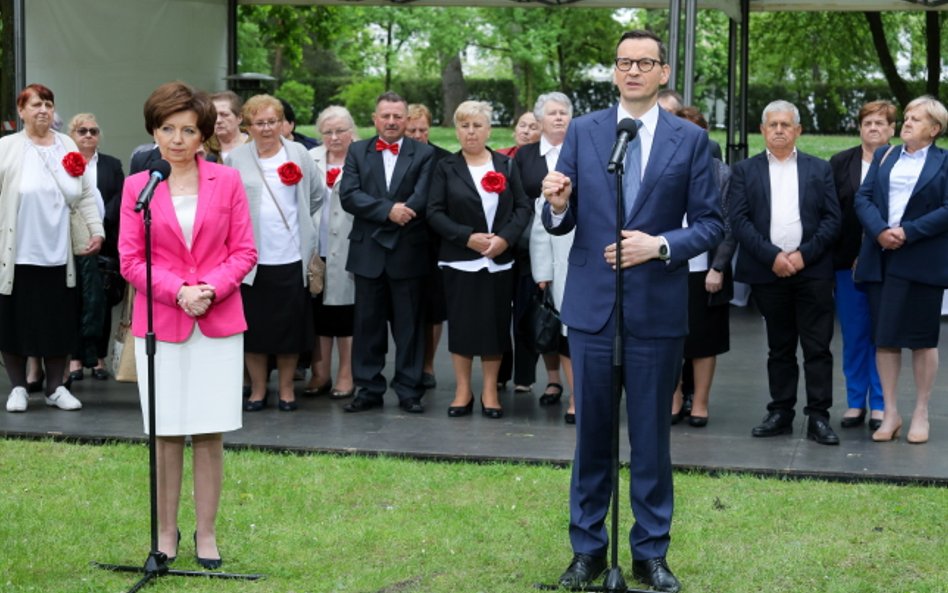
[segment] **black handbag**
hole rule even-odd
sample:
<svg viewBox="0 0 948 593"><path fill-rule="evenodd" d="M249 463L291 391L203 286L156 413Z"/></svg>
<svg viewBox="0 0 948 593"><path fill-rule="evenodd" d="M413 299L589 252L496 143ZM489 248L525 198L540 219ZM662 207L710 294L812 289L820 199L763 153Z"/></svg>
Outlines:
<svg viewBox="0 0 948 593"><path fill-rule="evenodd" d="M98 255L97 261L102 280L103 287L106 297L106 301L109 308L113 307L122 301L125 295L126 285L126 281L121 275L119 269L119 262L117 258L103 255Z"/></svg>
<svg viewBox="0 0 948 593"><path fill-rule="evenodd" d="M559 314L554 305L549 284L544 290L533 295L529 309L523 319L523 332L530 340L532 349L539 354L558 351L561 334L561 323Z"/></svg>

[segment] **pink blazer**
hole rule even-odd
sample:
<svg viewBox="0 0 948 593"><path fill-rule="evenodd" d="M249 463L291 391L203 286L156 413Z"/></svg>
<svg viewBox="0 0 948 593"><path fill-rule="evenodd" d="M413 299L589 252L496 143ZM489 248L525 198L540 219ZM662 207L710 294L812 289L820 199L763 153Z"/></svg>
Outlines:
<svg viewBox="0 0 948 593"><path fill-rule="evenodd" d="M152 273L154 297L154 327L157 340L168 342L183 342L191 335L195 321L207 337L224 337L244 332L247 328L239 288L243 279L256 263L257 257L248 205L240 175L235 169L198 159L199 173L199 193L191 249L187 246L175 213L167 182L158 185L151 203L152 219ZM119 240L120 271L136 290L131 329L136 337L144 337L147 329L146 312L146 277L143 215L133 211L139 194L148 181L148 172L142 172L126 178L122 197ZM214 285L217 297L206 313L197 319L188 316L175 302L181 285L194 285L203 283Z"/></svg>

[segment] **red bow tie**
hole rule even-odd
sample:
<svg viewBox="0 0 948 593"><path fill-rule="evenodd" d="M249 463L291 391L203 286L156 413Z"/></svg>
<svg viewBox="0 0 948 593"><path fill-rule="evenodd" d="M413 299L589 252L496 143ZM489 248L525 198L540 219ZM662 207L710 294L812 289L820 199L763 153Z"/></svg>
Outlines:
<svg viewBox="0 0 948 593"><path fill-rule="evenodd" d="M390 150L392 154L397 155L399 151L399 144L395 143L390 144L381 139L377 139L375 149L380 152L387 150Z"/></svg>

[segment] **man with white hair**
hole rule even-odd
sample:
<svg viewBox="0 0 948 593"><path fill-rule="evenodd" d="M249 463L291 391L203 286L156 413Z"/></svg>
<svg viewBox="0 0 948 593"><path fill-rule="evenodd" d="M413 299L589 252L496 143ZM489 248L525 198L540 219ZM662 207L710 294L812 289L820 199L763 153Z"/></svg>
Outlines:
<svg viewBox="0 0 948 593"><path fill-rule="evenodd" d="M763 110L761 128L767 150L733 166L729 192L730 218L733 233L741 246L736 265L735 280L750 284L755 302L766 323L769 352L767 365L771 400L766 417L752 432L753 437L770 437L792 432L799 375L796 353L798 343L802 346L807 403L803 412L808 416L807 437L823 445L837 445L840 441L829 424L829 410L832 404L833 358L830 349L834 320L832 248L841 228L841 216L831 169L827 162L796 150L795 142L802 131L799 112L794 105L785 101L773 101Z"/></svg>

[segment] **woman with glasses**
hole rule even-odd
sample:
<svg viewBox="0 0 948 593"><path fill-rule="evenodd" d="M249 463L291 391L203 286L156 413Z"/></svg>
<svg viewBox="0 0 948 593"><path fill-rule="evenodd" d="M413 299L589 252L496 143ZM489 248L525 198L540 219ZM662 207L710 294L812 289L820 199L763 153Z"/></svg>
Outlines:
<svg viewBox="0 0 948 593"><path fill-rule="evenodd" d="M351 358L355 294L354 276L345 269L349 250L349 236L353 223L353 216L342 209L339 193L340 182L348 147L358 137L354 121L347 109L340 106L330 106L317 115L316 126L323 144L310 150L310 154L322 174L326 188L325 203L316 221L319 226L319 249L326 266L323 292L312 299L314 325L319 344L313 353L312 378L303 392L310 395L322 395L328 393L332 399L344 399L352 396L354 392ZM334 386L331 370L333 344L334 340L338 349L339 365Z"/></svg>
<svg viewBox="0 0 948 593"><path fill-rule="evenodd" d="M78 410L83 406L63 384L69 354L75 347L77 338L76 275L74 256L94 255L101 249L105 234L97 207L93 178L84 175L86 164L73 139L52 129L55 112L53 91L41 84L31 84L22 90L16 100L18 114L23 122L23 131L0 138L0 350L12 387L6 405L7 412L25 412L28 405L26 366L30 356L43 358L46 374L46 405L64 410ZM90 238L84 248L73 247L70 213L73 209L89 229Z"/></svg>
<svg viewBox="0 0 948 593"><path fill-rule="evenodd" d="M119 303L124 292L124 285L118 272L118 254L117 243L119 228L119 213L124 176L119 159L97 151L102 134L94 114L81 113L74 116L68 126L69 134L76 143L86 162L86 172L95 182L101 196L103 221L106 235L102 248L97 257L81 256L76 259L81 297L82 321L79 328L80 338L77 349L72 354L68 380L69 384L84 378L83 367L92 367L91 375L94 379L105 380L109 377L103 361L108 352L111 330L111 307Z"/></svg>
<svg viewBox="0 0 948 593"><path fill-rule="evenodd" d="M300 352L310 352L314 346L312 311L307 284L307 265L317 245L317 228L312 218L324 200L325 186L320 172L306 149L298 143L286 140L281 134L284 116L282 102L269 95L258 95L249 99L242 108L252 141L233 150L225 162L241 173L248 199L258 257L257 266L247 275L241 288L248 326L244 340L245 362L251 381L251 394L243 409L250 412L262 410L267 404L268 356L275 355L278 374L278 406L281 411L295 411L298 406L294 395L293 378Z"/></svg>

